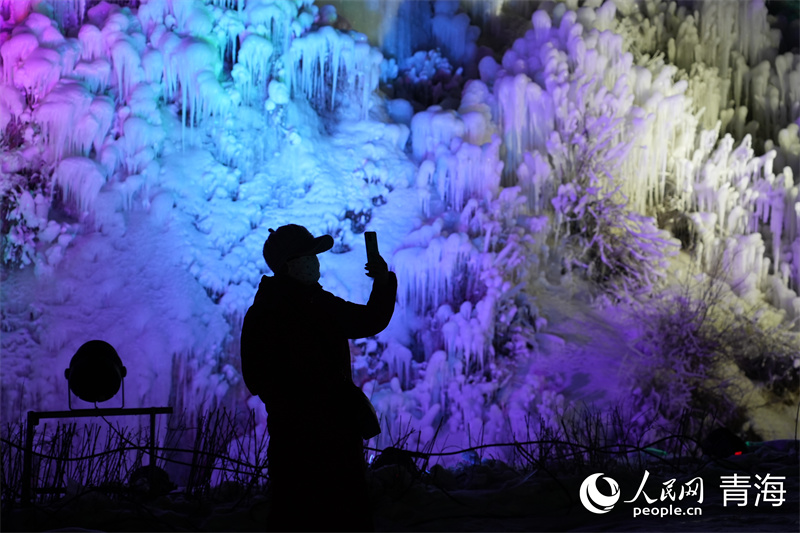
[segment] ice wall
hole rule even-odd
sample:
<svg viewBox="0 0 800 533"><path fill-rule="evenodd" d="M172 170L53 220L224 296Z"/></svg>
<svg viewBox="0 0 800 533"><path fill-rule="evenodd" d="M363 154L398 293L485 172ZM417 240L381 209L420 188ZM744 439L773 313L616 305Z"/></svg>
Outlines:
<svg viewBox="0 0 800 533"><path fill-rule="evenodd" d="M9 269L24 266L39 276L29 287L72 273L55 296L41 301L33 288L13 306L14 333L2 351L16 356L3 386L37 378L38 386L26 401L45 403L36 393L64 385L23 361L29 352L62 360L74 349L70 333L84 314L113 333L121 346L145 361L135 389L144 398L203 408L243 399L234 364L238 323L265 268L258 255L267 227L295 221L336 237L336 249L322 281L351 298L366 290L348 274L364 229L381 222L390 244L382 250L401 280L396 324L372 346L362 382L385 417L385 440L410 426L428 440L443 419L452 443L468 443L482 431L499 439L522 435L528 415L555 418L565 404L562 379L531 362L559 351L533 296L555 278L576 276L586 258L565 253L566 244L597 229L579 225L592 218L610 232L592 234L585 244L623 235L598 247L602 262L622 264L641 281L638 291L655 290L673 243L655 221L677 217L691 227L695 264L708 269L721 257L725 277L738 294L753 303L764 297L791 318L800 316L800 206L796 182L800 160L800 60L795 50L779 54L764 2L678 4L658 1L545 3L526 19L506 50L479 50L477 20L490 25L505 8L500 0L469 6L472 17L456 2L381 2L380 53L357 28L321 16L313 2L259 0L147 1L135 8L105 3L0 1L2 77L0 105L4 207L4 260ZM382 97L401 65L410 95L431 93L438 60L448 69L447 96L437 106ZM160 274L132 249L132 241L158 243L148 249L162 264L159 282L128 285L97 267L84 276L99 292L81 284L80 263L112 262L127 279ZM129 294L164 292L174 276L181 290L169 291L182 304L159 298L152 308ZM130 333L117 326L113 295L122 292L133 323ZM149 341L138 348L136 338L147 330ZM599 206L617 209L603 219ZM65 308L69 319L54 319Z"/></svg>

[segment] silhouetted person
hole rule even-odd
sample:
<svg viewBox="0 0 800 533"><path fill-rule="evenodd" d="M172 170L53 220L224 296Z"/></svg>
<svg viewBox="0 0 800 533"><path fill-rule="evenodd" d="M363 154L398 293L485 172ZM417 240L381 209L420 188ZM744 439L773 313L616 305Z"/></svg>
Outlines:
<svg viewBox="0 0 800 533"><path fill-rule="evenodd" d="M244 320L241 339L242 371L247 388L267 405L269 440L268 453L271 499L268 528L272 530L348 531L371 530L373 526L364 473L363 442L354 413L350 356L348 340L376 335L387 326L393 313L398 281L380 256L367 265L367 275L373 278L373 288L367 305L360 305L345 301L322 289L319 283L319 261L316 255L333 247L332 236L313 237L303 226L287 225L271 232L264 245L263 255L274 276L263 276L253 303Z"/></svg>

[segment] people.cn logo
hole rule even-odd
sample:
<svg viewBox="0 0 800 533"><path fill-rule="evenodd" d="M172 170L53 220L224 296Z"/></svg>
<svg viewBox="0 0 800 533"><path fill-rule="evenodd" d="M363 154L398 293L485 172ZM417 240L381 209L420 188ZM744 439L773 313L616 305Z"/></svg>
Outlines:
<svg viewBox="0 0 800 533"><path fill-rule="evenodd" d="M591 475L584 480L580 488L580 499L584 507L591 512L598 514L603 514L610 511L620 498L620 492L618 484L615 480L609 477L603 477L603 473L597 473ZM598 491L597 482L600 477L607 482L611 490L611 495L606 495Z"/></svg>

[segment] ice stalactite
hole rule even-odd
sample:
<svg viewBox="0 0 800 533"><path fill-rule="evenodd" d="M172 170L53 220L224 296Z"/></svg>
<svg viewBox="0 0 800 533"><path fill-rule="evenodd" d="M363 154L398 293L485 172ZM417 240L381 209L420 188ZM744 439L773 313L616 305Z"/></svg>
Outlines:
<svg viewBox="0 0 800 533"><path fill-rule="evenodd" d="M14 85L14 76L16 71L25 61L32 52L38 48L39 42L35 34L29 31L20 30L6 41L0 46L0 55L3 61L3 81L5 84Z"/></svg>
<svg viewBox="0 0 800 533"><path fill-rule="evenodd" d="M364 41L356 41L350 36L340 32L329 26L325 26L316 31L293 40L288 51L284 56L286 82L293 94L301 93L310 100L329 109L333 109L336 101L336 93L352 95L360 109L362 118L366 117L369 107L369 99L371 94L377 87L380 76L380 66L383 55ZM328 83L330 79L330 90L327 89Z"/></svg>
<svg viewBox="0 0 800 533"><path fill-rule="evenodd" d="M514 171L522 161L523 153L527 151L547 152L546 143L550 133L554 129L555 119L553 112L554 103L550 95L524 74L513 76L504 76L496 81L494 87L497 108L496 113L500 129L504 132L504 142L506 149L505 165L509 173Z"/></svg>
<svg viewBox="0 0 800 533"><path fill-rule="evenodd" d="M165 31L157 37L157 45L164 58L163 64L164 68L165 94L167 98L171 98L179 91L180 96L182 124L190 126L212 115L220 115L226 112L232 104L229 96L221 86L218 79L223 67L215 44L199 37L186 37L182 39L172 32Z"/></svg>
<svg viewBox="0 0 800 533"><path fill-rule="evenodd" d="M235 65L238 60L238 44L240 40L245 34L245 25L239 12L228 10L223 12L215 24L214 31L218 43L224 43L224 46L220 46L221 59L223 62L227 56L230 60L231 64Z"/></svg>
<svg viewBox="0 0 800 533"><path fill-rule="evenodd" d="M143 77L142 81L148 84L152 84L161 90L164 73L164 59L161 51L149 46L142 54L141 62L143 73Z"/></svg>
<svg viewBox="0 0 800 533"><path fill-rule="evenodd" d="M239 63L233 67L232 74L237 81L237 85L241 87L243 102L253 104L264 99L273 64L273 45L269 40L256 34L251 34L244 38L238 55ZM240 72L243 68L247 72Z"/></svg>
<svg viewBox="0 0 800 533"><path fill-rule="evenodd" d="M86 114L90 109L94 96L86 89L84 85L76 81L62 80L56 86L40 103L33 112L33 120L41 126L45 143L52 151L53 156L56 161L61 159L65 155L71 155L79 151L84 152L93 139L78 139L75 126Z"/></svg>
<svg viewBox="0 0 800 533"><path fill-rule="evenodd" d="M792 98L793 87L799 86L800 74L795 56L789 52L778 57L777 52L781 36L779 32L770 28L766 6L762 0L744 2L703 2L697 6L696 16L685 17L670 38L668 58L689 75L690 83L699 86L693 91L697 109L707 108L701 122L707 130L719 119L723 120L723 131L734 131L738 140L746 133L742 119L733 121L734 130L727 130L727 126L743 106L749 110L750 118L759 124L758 139L774 139L781 128L798 116L798 111L791 108L797 100ZM791 75L796 83L788 81Z"/></svg>
<svg viewBox="0 0 800 533"><path fill-rule="evenodd" d="M393 262L402 285L398 291L398 300L402 307L412 308L421 313L430 308L436 309L444 302L454 298L456 289L462 279L469 279L469 273L472 268L477 268L476 251L467 235L463 233L453 233L448 236L435 235L426 243L400 249L394 254Z"/></svg>
<svg viewBox="0 0 800 533"><path fill-rule="evenodd" d="M88 156L92 146L96 153L100 153L104 142L111 127L114 116L114 103L109 96L99 95L94 97L89 107L88 112L77 120L75 136L80 141L80 155Z"/></svg>
<svg viewBox="0 0 800 533"><path fill-rule="evenodd" d="M81 61L75 67L72 74L79 79L83 80L87 84L90 91L94 93L100 93L105 91L109 86L111 79L111 64L104 59L98 59L90 62Z"/></svg>
<svg viewBox="0 0 800 533"><path fill-rule="evenodd" d="M169 6L166 0L152 0L141 4L136 12L136 16L145 35L150 36L154 28L164 24L166 17L169 13Z"/></svg>
<svg viewBox="0 0 800 533"><path fill-rule="evenodd" d="M670 62L680 68L688 71L699 57L699 36L696 22L693 16L689 15L681 22L675 38L669 40L667 56Z"/></svg>
<svg viewBox="0 0 800 533"><path fill-rule="evenodd" d="M86 13L86 8L87 0L60 0L53 3L53 13L61 28L78 27L82 23Z"/></svg>
<svg viewBox="0 0 800 533"><path fill-rule="evenodd" d="M490 102L492 97L487 85L479 80L468 80L462 92L461 104L458 110L459 115L464 124L464 140L473 144L481 145L491 140L492 135L496 133L496 128L492 121L492 113L491 106L485 102Z"/></svg>
<svg viewBox="0 0 800 533"><path fill-rule="evenodd" d="M384 350L381 355L381 360L387 364L390 374L398 377L402 386L407 388L411 382L411 368L412 352L407 348L401 344L395 341L391 341Z"/></svg>
<svg viewBox="0 0 800 533"><path fill-rule="evenodd" d="M471 25L469 16L465 13L457 13L458 3L440 2L434 2L434 15L431 21L431 30L434 43L440 47L444 55L454 64L460 66L470 62L474 59L477 49L476 42L480 34L480 28Z"/></svg>
<svg viewBox="0 0 800 533"><path fill-rule="evenodd" d="M720 242L722 256L721 268L726 279L734 291L741 296L755 300L762 290L766 288L770 260L764 257L765 247L760 234L756 233L727 238Z"/></svg>
<svg viewBox="0 0 800 533"><path fill-rule="evenodd" d="M211 33L213 26L212 16L206 5L192 2L180 1L172 0L169 4L171 11L175 18L176 24L175 31L182 35L187 35L208 37Z"/></svg>
<svg viewBox="0 0 800 533"><path fill-rule="evenodd" d="M800 83L800 58L791 54L776 57L774 65L765 60L753 67L747 70L742 82L743 88L743 102L750 111L752 119L759 124L759 139L774 139L778 137L782 128L789 122L795 122L800 116L800 105L796 99L800 93L797 88Z"/></svg>
<svg viewBox="0 0 800 533"><path fill-rule="evenodd" d="M7 126L13 118L20 116L25 108L25 103L24 98L20 91L10 87L0 84L0 131L5 131Z"/></svg>
<svg viewBox="0 0 800 533"><path fill-rule="evenodd" d="M121 35L109 45L113 71L115 75L117 83L117 87L120 95L121 101L126 101L133 87L141 81L143 72L141 68L141 56L143 51L143 47L137 47L136 41L125 35Z"/></svg>
<svg viewBox="0 0 800 533"><path fill-rule="evenodd" d="M504 54L501 66L487 56L480 63L481 79L492 87L493 114L504 133L505 179L510 180L521 166L526 179L533 177L524 154L535 151L554 157L548 146L553 131L560 131L561 143L574 144L569 135L586 136L580 125L599 127L604 122L615 131L601 132L605 140L603 149L592 139L586 137L587 149L603 151L594 154L594 158L608 157L609 168L618 168L618 182L632 209L641 211L658 203L663 198L672 152L687 153L690 149L694 131L690 115L683 111L686 84L672 82L676 67L661 66L654 76L650 70L633 66L632 54L624 52L624 38L607 31L584 30L577 21L575 12L565 12L556 27L547 11L539 10L532 15L532 28ZM611 11L591 15L586 11L581 15L593 25L611 25ZM566 170L571 163L552 161L555 169ZM529 181L526 193L536 193ZM635 140L634 148L624 148ZM544 185L540 176L538 186Z"/></svg>
<svg viewBox="0 0 800 533"><path fill-rule="evenodd" d="M768 12L764 0L753 0L746 2L729 3L729 9L738 8L738 26L736 34L735 46L738 50L747 60L748 64L755 64L765 59L765 55L773 48L777 48L780 35L771 29L768 20Z"/></svg>
<svg viewBox="0 0 800 533"><path fill-rule="evenodd" d="M445 349L448 359L463 362L463 369L465 373L469 372L472 365L476 365L479 369L483 369L488 358L492 355L493 349L491 343L494 332L493 300L489 298L484 298L474 305L468 300L463 302L457 312L449 311L441 328Z"/></svg>
<svg viewBox="0 0 800 533"><path fill-rule="evenodd" d="M151 34L149 39L150 45L160 53L162 59L161 63L163 70L163 91L166 99L171 100L178 92L178 80L175 62L173 56L181 45L182 41L179 36L160 25L155 28Z"/></svg>
<svg viewBox="0 0 800 533"><path fill-rule="evenodd" d="M160 124L152 124L138 116L128 116L123 123L123 135L118 143L123 149L124 165L128 173L134 173L138 172L157 156L160 151L165 135Z"/></svg>
<svg viewBox="0 0 800 533"><path fill-rule="evenodd" d="M466 132L464 122L455 111L442 109L440 105L430 106L427 110L415 114L411 122L411 134L412 150L415 158L422 159L429 155L433 156L436 152L438 145L449 147L451 141L458 137L464 137Z"/></svg>
<svg viewBox="0 0 800 533"><path fill-rule="evenodd" d="M431 216L432 212L432 206L431 202L432 198L432 190L431 185L433 182L433 177L436 170L436 162L430 159L426 159L420 163L416 178L416 185L421 211L426 217Z"/></svg>
<svg viewBox="0 0 800 533"><path fill-rule="evenodd" d="M106 180L97 164L93 160L83 157L67 157L60 162L53 173L53 180L62 190L66 199L73 202L81 213L93 210L95 201L101 188Z"/></svg>
<svg viewBox="0 0 800 533"><path fill-rule="evenodd" d="M14 84L23 90L35 100L39 99L44 95L48 94L58 81L60 77L60 64L61 58L57 52L48 48L39 47L32 51L23 64L16 69L13 78Z"/></svg>
<svg viewBox="0 0 800 533"><path fill-rule="evenodd" d="M487 199L498 193L500 183L499 178L503 165L499 157L500 139L495 135L492 142L479 146L456 139L451 144L450 151L441 151L436 160L436 170L432 178L432 183L437 190L441 199L446 203L449 209L460 211L470 198Z"/></svg>
<svg viewBox="0 0 800 533"><path fill-rule="evenodd" d="M245 0L210 0L210 3L216 6L224 8L227 10L235 10L240 13L244 7Z"/></svg>
<svg viewBox="0 0 800 533"><path fill-rule="evenodd" d="M800 282L796 275L797 256L790 253L798 229L798 188L794 183L792 169L786 166L776 177L773 170L776 151L770 151L761 156L756 156L749 135L734 149L734 139L728 134L716 145L718 130L704 133L699 147L684 167L692 180L690 185L692 217L702 245L702 250L698 255L707 267L711 266L717 253L722 253L732 284L742 286L745 291L754 289L767 290L771 281L766 277L771 263L774 273L786 279L788 285L797 288ZM764 257L766 249L760 234L762 227L768 228L771 261ZM746 279L745 272L756 273ZM787 311L791 311L793 304L791 300Z"/></svg>
<svg viewBox="0 0 800 533"><path fill-rule="evenodd" d="M553 170L546 157L538 152L524 152L522 161L517 169L517 179L526 198L531 213L538 214L543 213L551 207L551 200L555 197L557 185L554 180Z"/></svg>
<svg viewBox="0 0 800 533"><path fill-rule="evenodd" d="M247 30L256 33L269 40L276 49L276 53L281 54L288 50L292 37L292 24L298 13L296 3L271 0L249 0L244 4L243 16Z"/></svg>
<svg viewBox="0 0 800 533"><path fill-rule="evenodd" d="M59 32L53 21L39 13L30 13L22 25L15 29L0 47L0 55L3 65L3 83L24 91L30 101L36 102L45 96L55 85L61 76L71 72L80 55L80 46L75 39L65 39Z"/></svg>

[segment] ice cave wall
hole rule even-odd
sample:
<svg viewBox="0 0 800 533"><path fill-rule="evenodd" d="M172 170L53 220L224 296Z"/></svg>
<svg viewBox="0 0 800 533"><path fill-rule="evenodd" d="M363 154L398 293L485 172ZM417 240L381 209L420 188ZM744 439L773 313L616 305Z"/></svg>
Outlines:
<svg viewBox="0 0 800 533"><path fill-rule="evenodd" d="M525 24L502 51L479 45L504 9L504 2L380 2L375 42L309 1L245 1L104 3L2 0L0 130L3 134L4 268L34 271L37 283L88 288L60 277L72 258L102 254L101 237L113 242L150 232L179 255L176 266L189 274L173 297L192 304L163 303L138 310L141 336L120 334L119 351L133 353L148 370L137 377L138 401L207 406L243 400L235 362L235 331L263 270L257 255L267 227L299 215L298 200L314 201L307 223L314 233L333 232L344 258L373 215L376 219L393 192L406 190L416 202L406 212L415 222L385 250L401 280L397 325L383 337L361 346L355 368L389 428L413 427L428 441L441 417L457 442L484 429L495 438L523 432L526 415L557 408L556 392L541 376L527 375L525 386L506 391L508 348L497 340L507 334L516 358L531 358L536 351L513 335L532 334L547 323L529 296L555 256L565 267L581 269L586 257L559 252L558 241L597 204L618 206L628 257L602 259L627 275L629 294L655 286L676 243L652 217L658 214L690 228L698 266L708 269L721 256L726 279L740 296L755 302L764 296L790 319L800 317L800 204L795 180L800 164L800 60L796 49L784 49L763 2L697 2L692 9L667 2L557 2L507 7L525 13ZM65 385L29 361L65 361L77 341L56 318L21 325L5 294L3 366L4 410L19 403L49 408L45 392ZM45 317L63 314L67 298L46 300L33 293L18 305L22 316L32 307ZM335 176L317 150L330 142L359 162ZM323 280L347 293L360 285L334 268ZM336 122L350 126L350 146L334 134ZM175 322L159 329L149 317L164 311ZM426 96L418 101L388 96L392 90ZM160 332L143 344L144 323ZM75 308L96 306L88 296ZM169 353L169 361L155 360L153 353ZM25 389L39 381L37 394Z"/></svg>

